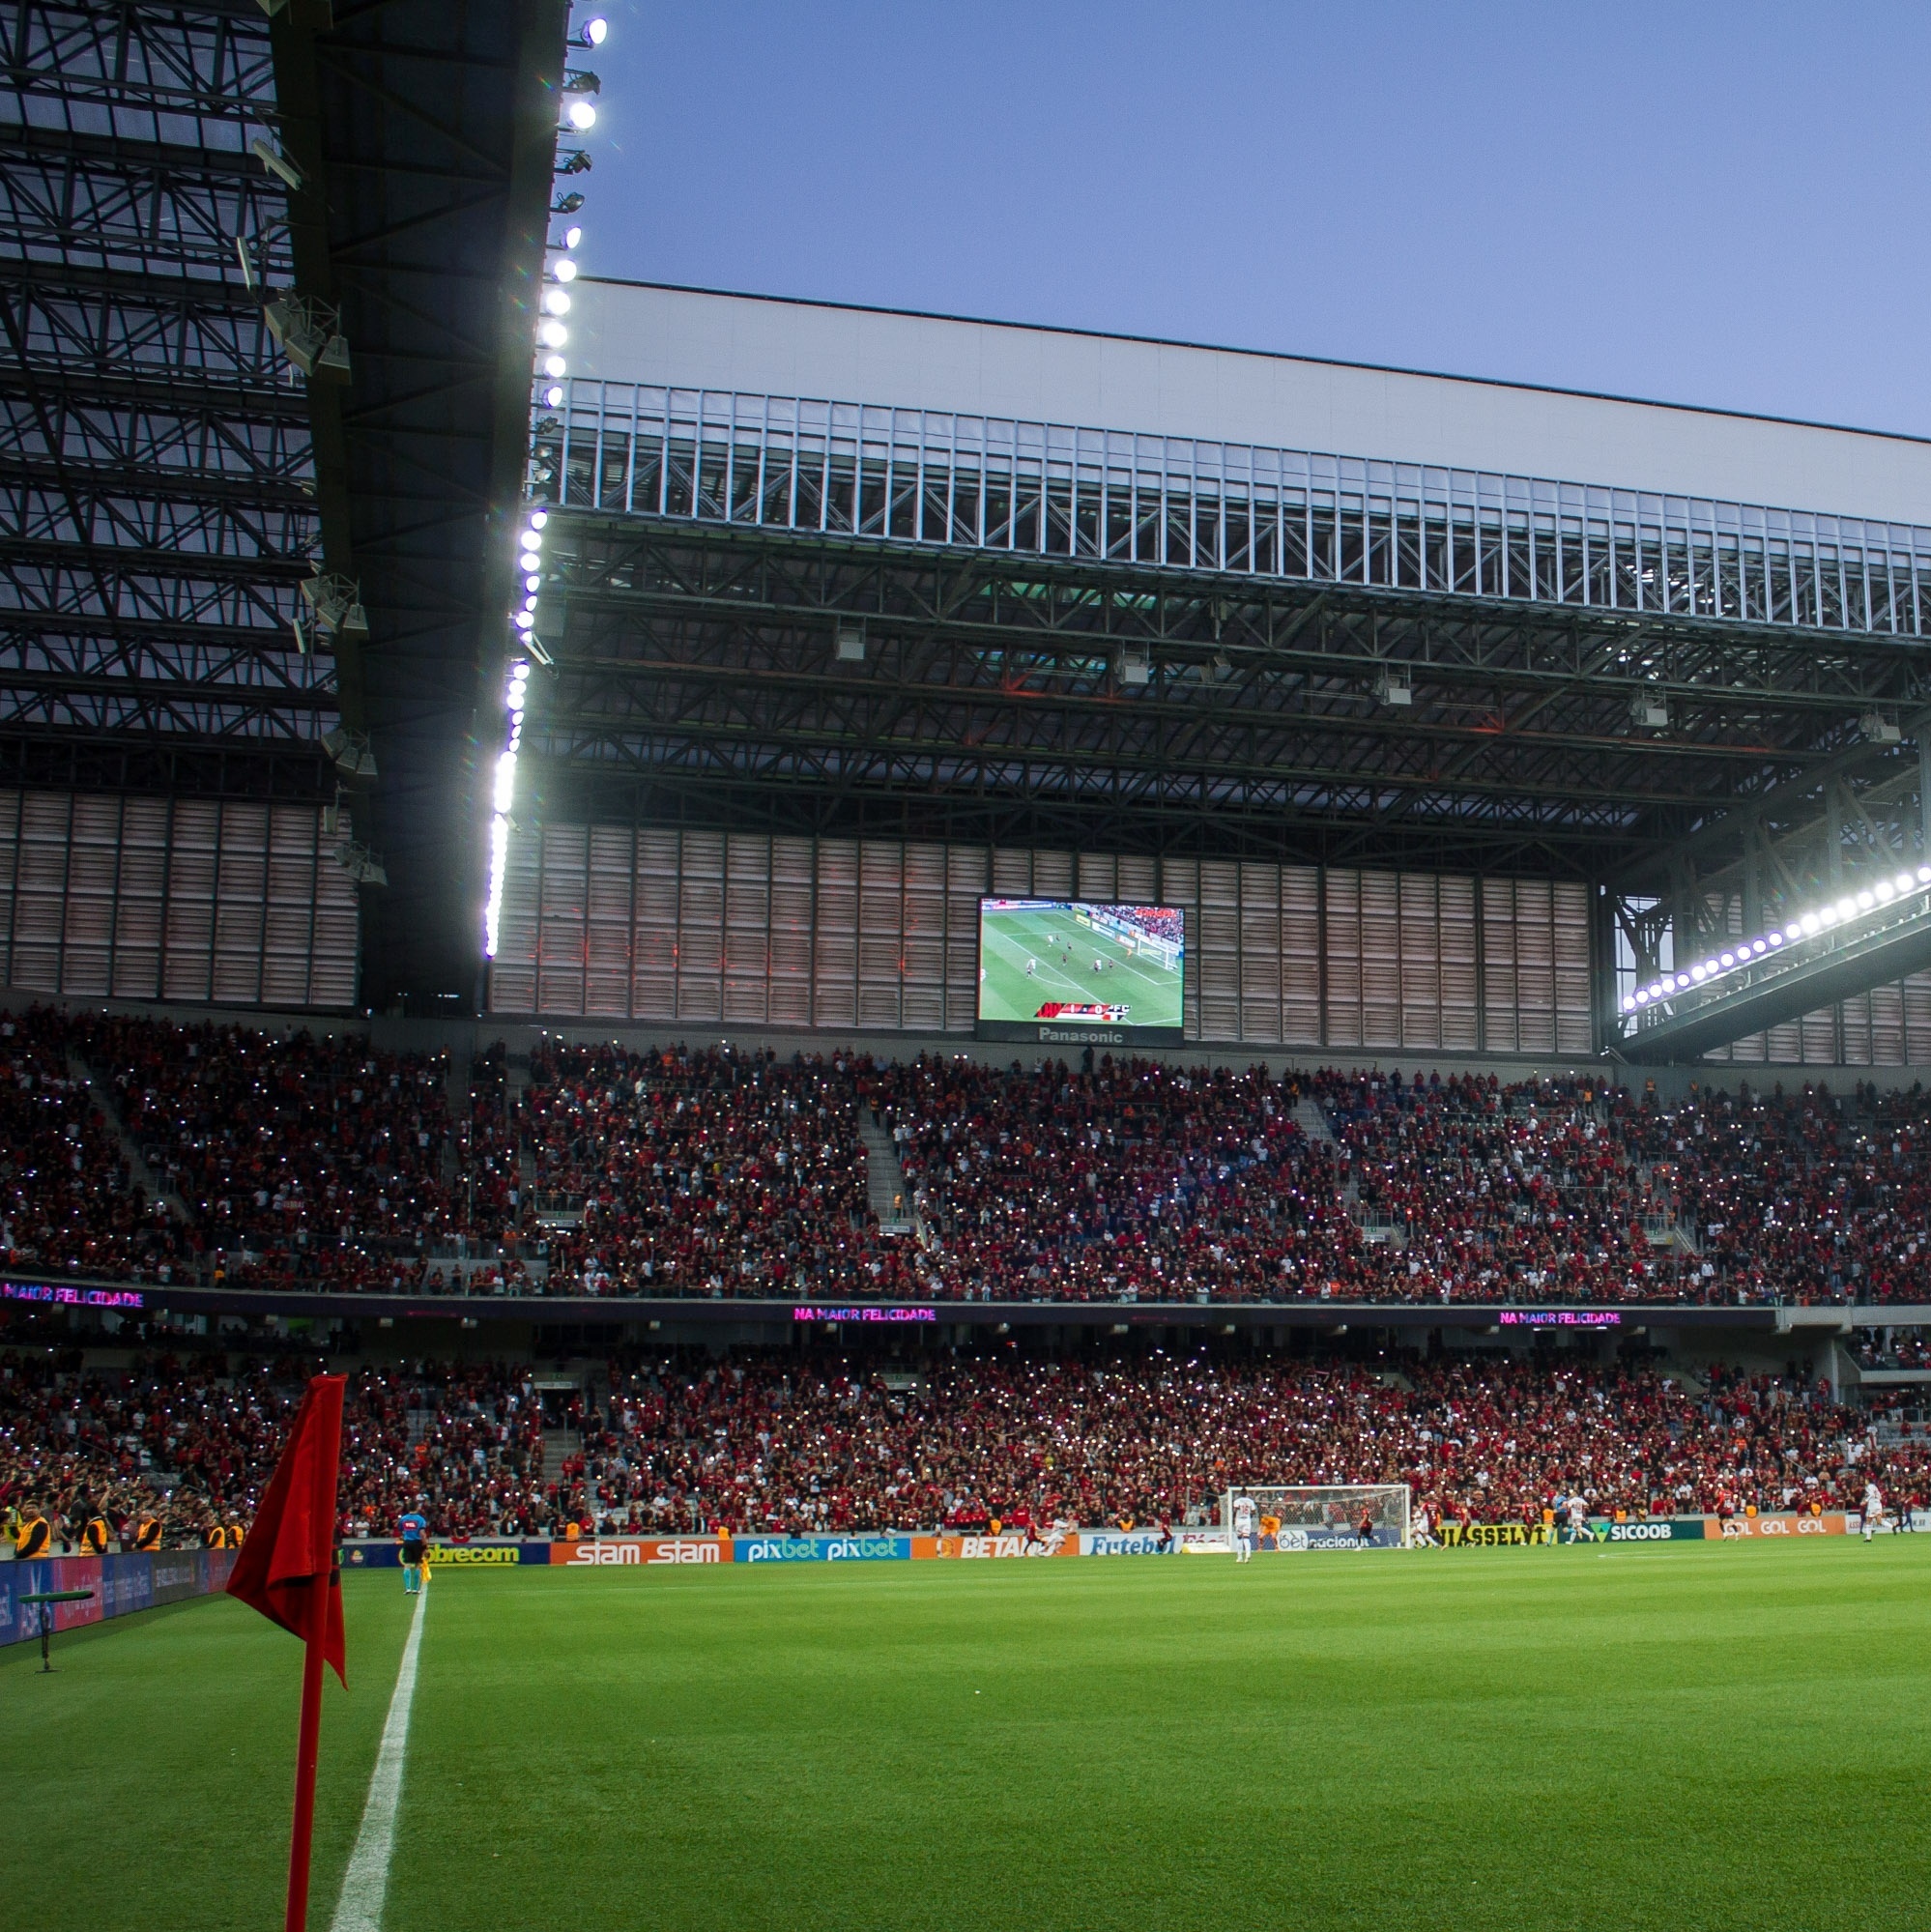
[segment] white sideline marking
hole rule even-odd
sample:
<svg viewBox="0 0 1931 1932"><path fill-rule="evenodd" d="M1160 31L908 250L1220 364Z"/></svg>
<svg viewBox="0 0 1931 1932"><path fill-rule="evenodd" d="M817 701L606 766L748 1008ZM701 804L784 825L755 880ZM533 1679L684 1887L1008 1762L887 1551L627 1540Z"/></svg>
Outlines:
<svg viewBox="0 0 1931 1932"><path fill-rule="evenodd" d="M409 1726L418 1668L418 1658L428 1591L424 1587L418 1595L387 1717L359 1831L348 1864L331 1932L380 1932L406 1756Z"/></svg>

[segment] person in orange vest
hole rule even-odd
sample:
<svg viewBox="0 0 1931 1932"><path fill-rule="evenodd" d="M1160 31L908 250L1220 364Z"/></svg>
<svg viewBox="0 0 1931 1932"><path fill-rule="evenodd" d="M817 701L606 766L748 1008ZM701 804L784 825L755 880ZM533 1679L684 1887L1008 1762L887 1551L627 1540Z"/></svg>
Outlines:
<svg viewBox="0 0 1931 1932"><path fill-rule="evenodd" d="M47 1555L52 1539L52 1529L48 1520L36 1504L29 1503L22 1512L19 1525L14 1538L15 1556L22 1560Z"/></svg>
<svg viewBox="0 0 1931 1932"><path fill-rule="evenodd" d="M82 1522L79 1541L81 1552L87 1555L105 1555L111 1533L104 1514L95 1513L87 1515Z"/></svg>
<svg viewBox="0 0 1931 1932"><path fill-rule="evenodd" d="M143 1514L138 1518L133 1529L132 1547L137 1551L152 1552L159 1549L161 1545L162 1529L159 1520L152 1514Z"/></svg>

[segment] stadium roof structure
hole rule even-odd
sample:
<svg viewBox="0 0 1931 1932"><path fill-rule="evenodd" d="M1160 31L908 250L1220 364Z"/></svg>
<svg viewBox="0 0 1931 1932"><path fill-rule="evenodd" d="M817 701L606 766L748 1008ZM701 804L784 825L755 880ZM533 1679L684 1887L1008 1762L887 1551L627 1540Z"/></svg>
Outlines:
<svg viewBox="0 0 1931 1932"><path fill-rule="evenodd" d="M1288 358L579 278L570 374L532 411L531 366L565 81L565 1L27 0L7 14L0 101L0 782L18 787L337 805L341 863L362 885L360 1004L436 1015L476 1011L491 834L482 755L522 734L525 817L1561 877L1595 884L1604 1045L1641 1054L1697 1052L1808 995L1789 961L1832 955L1812 991L1896 977L1920 942L1900 915L1680 988L1677 967L1921 860L1931 714L1931 450L1916 440ZM516 513L525 497L552 505L528 693L506 716Z"/></svg>
<svg viewBox="0 0 1931 1932"><path fill-rule="evenodd" d="M0 22L8 70L0 85L0 464L7 505L0 552L0 765L10 783L341 803L343 849L361 879L386 870L388 890L363 892L362 998L370 1006L462 1012L476 999L482 855L474 793L478 709L504 657L513 519L526 454L533 298L541 272L567 10L561 0L415 0L331 9L326 0L24 0Z"/></svg>
<svg viewBox="0 0 1931 1932"><path fill-rule="evenodd" d="M640 285L578 284L590 363L538 426L535 495L554 505L543 642L559 674L532 741L546 800L585 817L762 829L1571 876L1604 886L1603 979L1620 924L1636 979L1794 896L1819 893L1859 851L1920 850L1917 722L1930 713L1931 456L1916 440L1225 352ZM1296 414L1387 424L1409 445L1336 455L1261 440ZM1592 440L1625 474L1598 483L1482 469L1513 440L1534 462ZM1809 475L1872 499L1806 510L1720 498L1715 489L1801 487Z"/></svg>

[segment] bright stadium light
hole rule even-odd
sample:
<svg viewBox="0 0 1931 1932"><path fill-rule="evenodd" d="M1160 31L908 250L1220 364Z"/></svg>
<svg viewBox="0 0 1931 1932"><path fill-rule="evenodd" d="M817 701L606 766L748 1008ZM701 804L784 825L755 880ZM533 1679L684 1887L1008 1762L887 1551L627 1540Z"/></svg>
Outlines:
<svg viewBox="0 0 1931 1932"><path fill-rule="evenodd" d="M1669 974L1620 1000L1620 1009L1626 1014L1742 969L1784 948L1876 913L1897 908L1901 902L1922 897L1931 886L1931 862L1881 877L1810 910L1788 914L1781 926L1747 939L1729 942L1724 949L1681 972Z"/></svg>
<svg viewBox="0 0 1931 1932"><path fill-rule="evenodd" d="M596 108L587 100L574 101L566 113L571 128L580 132L587 131L595 125L597 114Z"/></svg>

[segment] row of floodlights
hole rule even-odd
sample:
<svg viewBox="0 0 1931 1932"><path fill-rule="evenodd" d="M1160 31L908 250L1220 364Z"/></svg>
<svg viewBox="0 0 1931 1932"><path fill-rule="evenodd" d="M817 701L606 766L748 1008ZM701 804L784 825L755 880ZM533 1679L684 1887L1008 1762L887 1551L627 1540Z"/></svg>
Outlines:
<svg viewBox="0 0 1931 1932"><path fill-rule="evenodd" d="M1931 888L1931 864L1921 864L1914 870L1905 870L1788 921L1783 927L1723 950L1679 973L1666 974L1622 1000L1622 1011L1628 1015L1749 966L1782 947L1813 937Z"/></svg>

